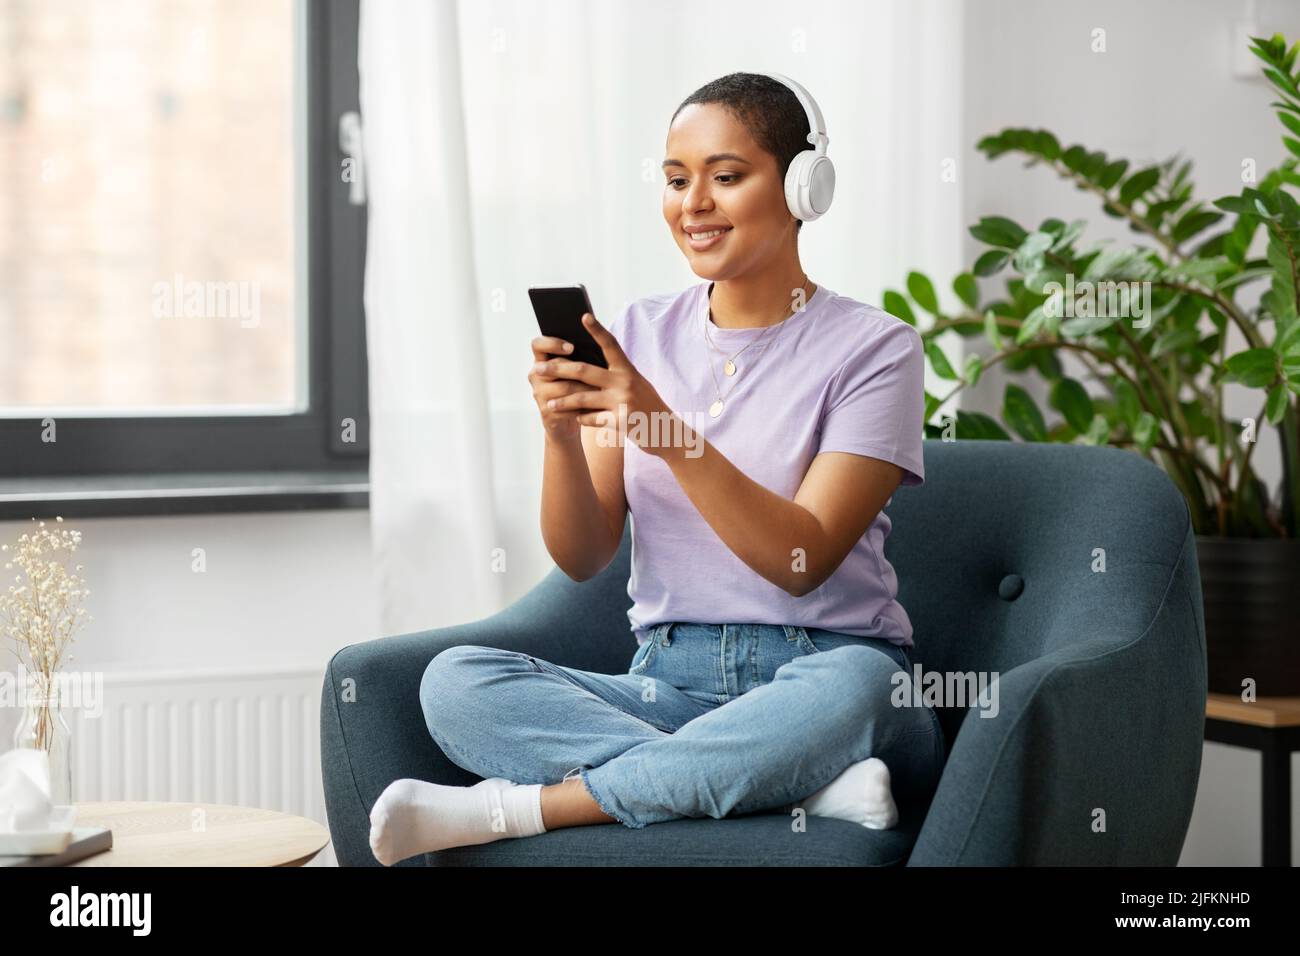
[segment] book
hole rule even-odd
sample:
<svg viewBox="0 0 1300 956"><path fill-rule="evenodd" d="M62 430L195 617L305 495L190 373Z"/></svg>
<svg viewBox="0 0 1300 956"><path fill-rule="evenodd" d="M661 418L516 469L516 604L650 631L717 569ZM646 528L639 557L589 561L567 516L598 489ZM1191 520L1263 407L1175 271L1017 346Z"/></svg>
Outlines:
<svg viewBox="0 0 1300 956"><path fill-rule="evenodd" d="M104 827L73 827L71 840L65 849L57 853L33 855L0 855L0 867L36 867L63 866L112 848L112 830Z"/></svg>

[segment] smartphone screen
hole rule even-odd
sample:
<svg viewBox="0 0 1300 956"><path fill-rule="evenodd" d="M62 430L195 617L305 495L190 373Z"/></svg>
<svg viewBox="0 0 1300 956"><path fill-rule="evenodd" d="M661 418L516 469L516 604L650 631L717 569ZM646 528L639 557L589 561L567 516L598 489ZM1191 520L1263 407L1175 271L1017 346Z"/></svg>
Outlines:
<svg viewBox="0 0 1300 956"><path fill-rule="evenodd" d="M581 317L586 311L595 315L584 285L579 284L571 286L551 287L530 287L528 291L537 318L539 329L543 335L556 337L574 344L574 352L555 356L584 362L603 368L608 368L603 352L598 344L582 324Z"/></svg>

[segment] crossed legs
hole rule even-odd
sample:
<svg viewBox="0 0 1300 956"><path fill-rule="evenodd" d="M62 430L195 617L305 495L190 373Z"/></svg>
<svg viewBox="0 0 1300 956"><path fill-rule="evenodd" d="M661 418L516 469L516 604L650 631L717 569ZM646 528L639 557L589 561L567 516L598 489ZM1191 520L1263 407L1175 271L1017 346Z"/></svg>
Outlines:
<svg viewBox="0 0 1300 956"><path fill-rule="evenodd" d="M448 649L431 661L420 692L430 734L454 763L486 779L468 788L398 780L383 793L372 812L372 849L387 864L416 853L575 826L618 821L631 828L680 817L712 817L798 807L813 815L834 816L874 827L890 826L898 818L891 794L890 768L910 786L932 786L942 768L942 747L926 710L890 706L895 662L871 647L851 646L796 658L777 669L773 680L721 705L702 701L660 681L631 674L607 675L566 668L516 652L467 645Z"/></svg>

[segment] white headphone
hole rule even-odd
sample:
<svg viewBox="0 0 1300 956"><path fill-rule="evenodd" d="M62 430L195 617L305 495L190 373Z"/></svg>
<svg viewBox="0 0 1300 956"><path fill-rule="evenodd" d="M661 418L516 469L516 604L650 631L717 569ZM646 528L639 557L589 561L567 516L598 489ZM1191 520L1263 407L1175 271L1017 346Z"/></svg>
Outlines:
<svg viewBox="0 0 1300 956"><path fill-rule="evenodd" d="M814 148L802 151L793 158L785 178L785 194L790 211L798 219L805 221L815 220L830 208L835 186L835 173L833 163L826 154L829 139L825 131L825 124L818 106L806 89L788 77L774 73L762 74L780 82L793 91L807 114L810 130L807 140Z"/></svg>

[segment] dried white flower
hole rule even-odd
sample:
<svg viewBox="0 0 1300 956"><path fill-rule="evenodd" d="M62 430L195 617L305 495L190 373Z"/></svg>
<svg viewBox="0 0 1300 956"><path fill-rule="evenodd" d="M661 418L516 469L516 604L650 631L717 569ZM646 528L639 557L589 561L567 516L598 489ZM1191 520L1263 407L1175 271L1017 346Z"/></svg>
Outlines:
<svg viewBox="0 0 1300 956"><path fill-rule="evenodd" d="M58 551L75 551L81 533L63 528L48 529L40 521L36 532L22 534L5 570L20 569L14 580L19 587L10 587L0 597L0 636L11 641L16 656L40 689L47 693L53 688L54 676L63 663L65 654L78 628L84 624L85 609L78 606L89 593L77 572L83 569L79 564L70 572ZM12 549L4 544L0 549L8 554Z"/></svg>

